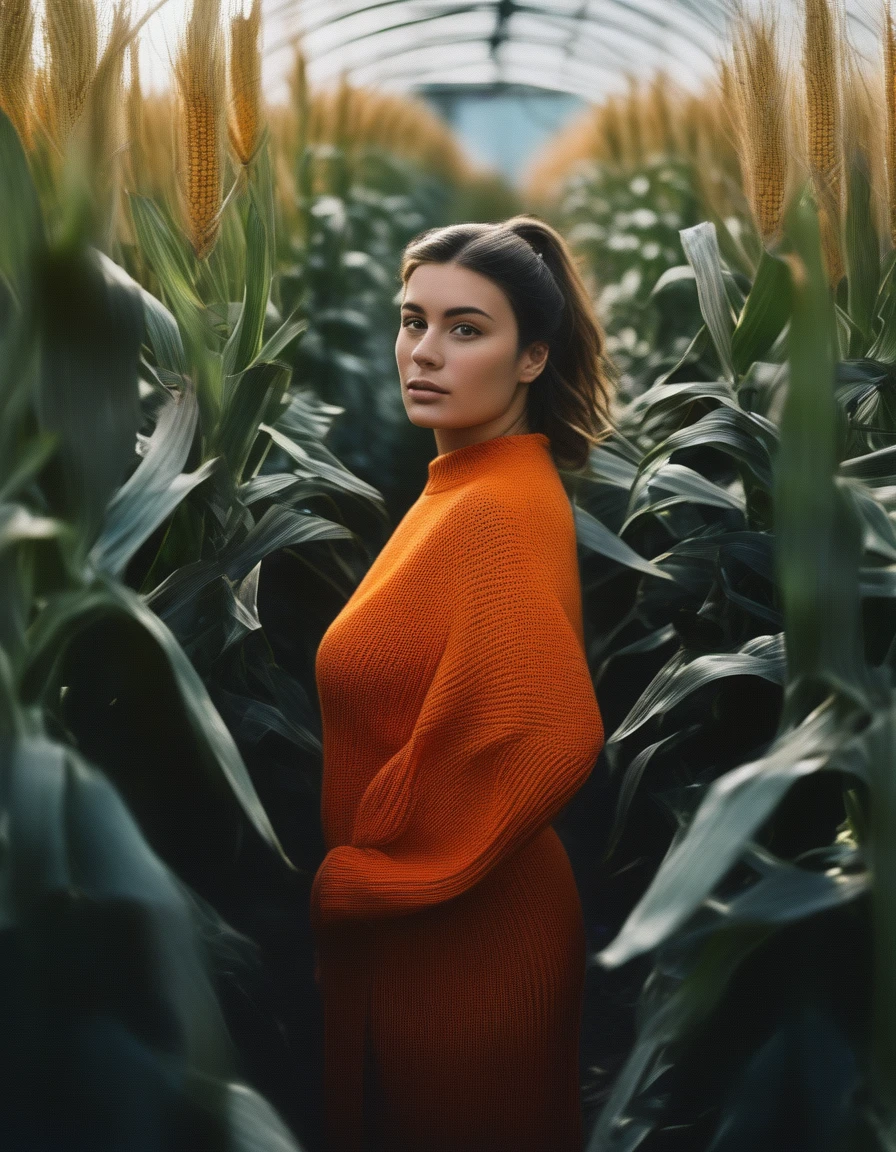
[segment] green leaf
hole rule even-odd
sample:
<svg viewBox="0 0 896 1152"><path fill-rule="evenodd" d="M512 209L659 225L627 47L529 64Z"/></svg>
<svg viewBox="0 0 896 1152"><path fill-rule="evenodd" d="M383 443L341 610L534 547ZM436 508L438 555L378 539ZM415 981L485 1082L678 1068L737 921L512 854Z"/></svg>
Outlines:
<svg viewBox="0 0 896 1152"><path fill-rule="evenodd" d="M112 575L119 576L138 549L174 510L184 497L211 474L216 464L213 459L192 473L182 474L192 444L198 415L195 393L190 386L164 404L158 415L156 425L141 463L115 495L108 508L103 528L90 554L91 563Z"/></svg>
<svg viewBox="0 0 896 1152"><path fill-rule="evenodd" d="M132 194L128 197L140 249L156 274L179 322L183 324L186 315L193 311L201 311L203 304L196 291L192 273L183 250L157 206L148 198Z"/></svg>
<svg viewBox="0 0 896 1152"><path fill-rule="evenodd" d="M637 553L624 541L589 513L579 506L574 506L574 517L578 540L583 546L624 566L666 580L672 580L671 575L663 571Z"/></svg>
<svg viewBox="0 0 896 1152"><path fill-rule="evenodd" d="M753 286L732 336L732 356L735 369L741 375L745 374L753 363L765 359L790 317L792 285L789 270L784 261L763 249Z"/></svg>
<svg viewBox="0 0 896 1152"><path fill-rule="evenodd" d="M24 541L43 540L55 538L65 533L66 527L63 522L52 518L35 514L25 506L17 504L1 503L0 508L0 553L12 546Z"/></svg>
<svg viewBox="0 0 896 1152"><path fill-rule="evenodd" d="M57 595L44 609L30 631L29 663L22 684L26 698L42 695L52 678L52 671L72 638L95 621L120 613L136 621L156 644L165 657L179 692L187 718L199 743L220 771L248 818L265 841L273 847L292 868L263 808L239 751L216 709L199 675L173 634L156 614L148 608L140 596L117 582L101 578L91 589Z"/></svg>
<svg viewBox="0 0 896 1152"><path fill-rule="evenodd" d="M300 310L296 309L268 340L263 346L249 367L272 361L277 358L293 339L305 331L308 327L308 320L298 315Z"/></svg>
<svg viewBox="0 0 896 1152"><path fill-rule="evenodd" d="M666 269L664 273L659 277L650 294L651 299L664 292L668 287L686 281L696 281L694 268L689 264L684 265L677 265Z"/></svg>
<svg viewBox="0 0 896 1152"><path fill-rule="evenodd" d="M754 675L775 683L783 684L786 674L786 656L781 635L766 635L753 638L734 652L724 652L695 656L683 650L676 653L656 675L620 725L608 738L608 743L616 743L628 737L654 716L668 711L705 685L721 678L743 675Z"/></svg>
<svg viewBox="0 0 896 1152"><path fill-rule="evenodd" d="M23 446L17 458L8 460L11 469L0 487L0 504L7 502L19 493L21 489L31 482L50 459L58 444L58 437L51 433L38 433L30 438ZM2 475L3 462L0 462L0 475Z"/></svg>
<svg viewBox="0 0 896 1152"><path fill-rule="evenodd" d="M29 973L18 1008L24 1020L46 1010L49 1001L66 1014L63 1034L72 1042L57 1051L57 1071L92 1097L91 1146L132 1147L133 1133L154 1122L153 1107L165 1113L158 1130L165 1131L175 1097L196 1097L198 1080L206 1109L213 1103L208 1084L228 1071L231 1053L226 1028L204 965L192 913L193 901L150 847L109 779L86 764L74 750L40 737L18 741L4 776L9 780L6 838L13 903L17 917L17 943ZM111 1110L95 1106L108 1095L107 1057L117 1063L116 1078L136 1091L135 1098ZM171 1025L162 1068L153 1068L158 1052L158 1028L150 1019L159 1014ZM155 1076L168 1087L161 1093L145 1093L146 1080ZM93 952L95 971L88 976L83 960ZM91 1031L98 1017L105 1022L98 1035ZM84 1053L94 1057L82 1065Z"/></svg>
<svg viewBox="0 0 896 1152"><path fill-rule="evenodd" d="M301 1148L271 1106L251 1088L244 1084L229 1083L227 1105L230 1128L229 1135L231 1152L302 1152Z"/></svg>
<svg viewBox="0 0 896 1152"><path fill-rule="evenodd" d="M888 364L896 363L896 254L890 253L889 262L883 275L875 311L877 319L875 340L868 352L868 358Z"/></svg>
<svg viewBox="0 0 896 1152"><path fill-rule="evenodd" d="M43 222L37 197L26 157L17 133L8 117L0 109L0 210L2 214L2 226L0 230L0 280L6 279L21 306L22 281L30 278L32 264L37 251L44 246Z"/></svg>
<svg viewBox="0 0 896 1152"><path fill-rule="evenodd" d="M839 475L847 479L860 480L874 488L896 484L896 445L890 447L879 449L874 452L842 461L839 466Z"/></svg>
<svg viewBox="0 0 896 1152"><path fill-rule="evenodd" d="M734 318L726 289L715 227L711 222L704 222L694 227L681 230L680 235L685 254L695 273L701 310L726 376L733 384L736 379L732 348L732 336L734 329Z"/></svg>
<svg viewBox="0 0 896 1152"><path fill-rule="evenodd" d="M143 307L146 334L159 368L164 369L178 377L185 376L188 369L184 348L177 322L174 317L160 301L135 281L118 265L103 253L97 251L97 257L101 263L108 278L130 287L139 294Z"/></svg>
<svg viewBox="0 0 896 1152"><path fill-rule="evenodd" d="M261 474L241 485L238 492L239 497L246 506L250 506L257 501L287 494L286 499L291 504L319 493L319 486L313 481L300 479L289 473Z"/></svg>
<svg viewBox="0 0 896 1152"><path fill-rule="evenodd" d="M638 753L627 767L619 790L614 818L605 852L605 859L609 857L615 849L624 831L627 815L649 763L658 752L669 749L699 731L700 725L696 724L674 732L663 738L652 743Z"/></svg>
<svg viewBox="0 0 896 1152"><path fill-rule="evenodd" d="M764 487L770 488L772 481L771 457L776 446L777 430L773 424L756 413L749 413L726 407L721 407L708 413L699 420L673 433L650 450L642 459L637 479L631 490L628 508L629 515L643 498L642 494L674 452L687 448L700 447L713 447L736 459L748 469Z"/></svg>
<svg viewBox="0 0 896 1152"><path fill-rule="evenodd" d="M864 485L850 481L841 481L840 486L842 491L852 499L857 514L863 522L863 549L886 557L896 562L896 529L886 510L875 498L871 491Z"/></svg>
<svg viewBox="0 0 896 1152"><path fill-rule="evenodd" d="M177 682L190 721L197 735L212 752L244 811L259 833L280 855L289 866L293 868L280 843L258 796L238 749L213 704L201 679L176 639L163 623L145 604L142 598L123 586L109 584L108 589L123 610L136 619L156 642L166 657Z"/></svg>
<svg viewBox="0 0 896 1152"><path fill-rule="evenodd" d="M226 400L214 441L214 450L226 459L231 474L238 484L241 480L262 423L271 408L279 404L289 385L291 370L281 363L261 363L248 368L232 381L225 390Z"/></svg>
<svg viewBox="0 0 896 1152"><path fill-rule="evenodd" d="M299 512L285 506L278 505L268 509L242 540L230 542L215 558L195 562L177 570L145 598L160 615L167 618L177 611L213 580L225 576L231 581L239 581L266 556L282 547L321 540L352 538L354 534L347 528L318 516Z"/></svg>
<svg viewBox="0 0 896 1152"><path fill-rule="evenodd" d="M850 338L848 357L855 358L863 356L873 341L873 327L880 280L880 241L875 224L868 162L863 152L856 147L852 151L847 167L847 207L844 231L844 249L848 289L847 313L855 326Z"/></svg>
<svg viewBox="0 0 896 1152"><path fill-rule="evenodd" d="M684 836L674 843L655 878L613 942L600 955L600 961L608 967L617 966L642 953L656 947L689 918L740 857L748 843L796 780L824 768L853 766L849 759L836 756L843 744L854 738L851 730L843 722L831 698L809 715L801 725L779 736L768 753L721 776L710 785Z"/></svg>
<svg viewBox="0 0 896 1152"><path fill-rule="evenodd" d="M589 478L624 489L630 490L636 479L638 472L637 463L625 458L604 444L592 451L589 463Z"/></svg>
<svg viewBox="0 0 896 1152"><path fill-rule="evenodd" d="M646 989L639 1007L639 1026L637 1040L623 1068L616 1078L609 1098L589 1139L586 1152L634 1152L659 1124L655 1100L649 1097L642 1108L639 1099L669 1066L669 1049L690 1035L708 1018L719 1003L732 977L747 956L761 944L771 931L765 927L746 926L715 934L698 943L697 955L691 958L684 975L667 995L650 997Z"/></svg>
<svg viewBox="0 0 896 1152"><path fill-rule="evenodd" d="M267 434L276 445L284 450L297 464L296 475L325 482L348 493L362 498L385 514L385 505L382 495L378 490L350 472L339 460L322 445L317 445L320 456L313 456L289 435L263 422L259 429Z"/></svg>
<svg viewBox="0 0 896 1152"><path fill-rule="evenodd" d="M666 463L661 469L654 473L646 487L640 489L637 506L629 515L620 529L620 533L625 531L637 517L658 512L679 503L695 503L736 510L742 514L746 511L745 503L740 497L713 483L696 471L681 465Z"/></svg>
<svg viewBox="0 0 896 1152"><path fill-rule="evenodd" d="M63 481L59 499L80 527L83 543L92 546L108 503L133 462L141 418L138 382L143 326L139 295L118 278L109 278L95 258L78 250L57 250L48 254L40 269L37 284L41 349L40 373L35 404L41 428L57 435Z"/></svg>
<svg viewBox="0 0 896 1152"><path fill-rule="evenodd" d="M838 411L834 396L834 320L830 293L822 259L817 209L805 196L788 213L787 230L801 262L794 276L793 310L790 335L790 380L781 420L781 437L776 466L774 497L776 528L776 568L784 614L790 678L781 725L794 723L834 685L861 702L869 689L864 667L858 573L861 556L861 529L852 504L835 483L838 443Z"/></svg>
<svg viewBox="0 0 896 1152"><path fill-rule="evenodd" d="M754 845L744 853L743 862L760 872L760 880L727 900L713 899L713 908L723 916L726 923L787 924L849 902L866 892L870 886L870 875L864 870L849 872L837 867L821 871L812 871L777 858L758 846Z"/></svg>
<svg viewBox="0 0 896 1152"><path fill-rule="evenodd" d="M238 320L225 346L223 354L223 371L225 378L236 375L246 369L255 358L261 346L272 276L270 248L267 233L253 201L249 203L246 231L246 267L244 297ZM225 388L225 406L228 398Z"/></svg>
<svg viewBox="0 0 896 1152"><path fill-rule="evenodd" d="M645 422L673 418L683 409L689 410L693 405L707 402L713 405L723 404L735 408L740 406L732 385L726 381L700 381L655 385L634 399L625 411L625 418L635 420L639 419Z"/></svg>

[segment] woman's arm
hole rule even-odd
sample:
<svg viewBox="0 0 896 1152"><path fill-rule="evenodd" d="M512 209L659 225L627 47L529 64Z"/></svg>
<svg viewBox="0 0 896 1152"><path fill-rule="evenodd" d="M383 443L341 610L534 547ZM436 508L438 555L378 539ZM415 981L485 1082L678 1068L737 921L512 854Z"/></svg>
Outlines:
<svg viewBox="0 0 896 1152"><path fill-rule="evenodd" d="M310 898L314 923L395 916L415 911L461 894L548 824L588 777L604 741L602 721L582 646L562 602L555 569L528 540L529 520L492 500L481 508L453 562L447 642L411 737L375 775L360 802L351 844L330 850L316 874Z"/></svg>

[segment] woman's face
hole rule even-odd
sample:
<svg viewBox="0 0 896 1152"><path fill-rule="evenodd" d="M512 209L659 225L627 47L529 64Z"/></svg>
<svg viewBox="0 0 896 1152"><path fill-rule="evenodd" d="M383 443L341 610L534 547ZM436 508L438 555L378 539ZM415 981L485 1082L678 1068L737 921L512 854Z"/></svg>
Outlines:
<svg viewBox="0 0 896 1152"><path fill-rule="evenodd" d="M488 278L454 263L442 264L422 264L413 271L405 286L401 309L401 324L396 343L396 356L405 408L412 424L434 428L439 453L496 436L529 431L524 422L527 388L543 369L548 355L548 344L538 341L517 355L518 326L508 298L498 286ZM428 384L442 391L424 390ZM420 390L413 387L420 380Z"/></svg>

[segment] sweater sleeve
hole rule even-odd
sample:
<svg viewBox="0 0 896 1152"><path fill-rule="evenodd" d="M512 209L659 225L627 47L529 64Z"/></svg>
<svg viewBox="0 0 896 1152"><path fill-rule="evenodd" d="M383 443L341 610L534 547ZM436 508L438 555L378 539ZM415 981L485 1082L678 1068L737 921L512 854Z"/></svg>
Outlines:
<svg viewBox="0 0 896 1152"><path fill-rule="evenodd" d="M377 772L360 800L351 844L332 848L317 871L311 891L311 914L314 925L349 919L365 920L411 913L463 893L550 822L590 774L604 741L603 724L581 642L563 604L556 572L528 537L529 520L491 500L472 518L446 578L449 588L449 621L445 646L410 738Z"/></svg>

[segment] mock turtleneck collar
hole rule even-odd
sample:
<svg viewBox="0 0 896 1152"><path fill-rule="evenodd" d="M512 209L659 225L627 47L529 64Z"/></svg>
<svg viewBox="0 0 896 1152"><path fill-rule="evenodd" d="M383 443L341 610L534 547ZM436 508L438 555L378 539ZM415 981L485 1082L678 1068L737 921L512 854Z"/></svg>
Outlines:
<svg viewBox="0 0 896 1152"><path fill-rule="evenodd" d="M458 485L485 473L495 467L500 467L503 460L522 452L549 451L550 439L543 433L527 433L495 437L438 455L428 463L428 480L422 494L432 494Z"/></svg>

